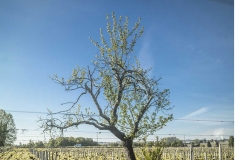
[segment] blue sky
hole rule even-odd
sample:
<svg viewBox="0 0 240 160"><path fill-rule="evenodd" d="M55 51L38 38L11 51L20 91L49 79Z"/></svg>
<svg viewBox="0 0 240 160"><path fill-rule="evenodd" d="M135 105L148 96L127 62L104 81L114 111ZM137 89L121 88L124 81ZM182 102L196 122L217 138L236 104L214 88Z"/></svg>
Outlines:
<svg viewBox="0 0 240 160"><path fill-rule="evenodd" d="M100 43L99 28L106 32L106 15L115 12L116 16L128 16L131 27L141 17L141 26L145 27L145 32L136 45L134 55L137 56L144 68L153 67L150 77L162 77L161 88L169 88L171 92L170 98L172 106L176 106L172 111L175 119L200 119L230 121L234 120L234 8L232 0L203 0L199 1L187 0L121 0L117 1L103 0L99 1L95 0L81 1L82 0L60 1L32 1L28 0L20 1L0 1L0 31L1 35L0 42L0 71L1 75L0 82L1 86L0 93L0 108L9 111L22 111L47 112L47 108L56 111L69 107L60 105L65 102L74 101L77 96L77 92L65 92L61 86L54 83L49 77L56 73L60 76L67 78L77 65L84 67L90 65L98 49L90 42L89 37ZM234 134L234 123L205 122L177 121L168 122L166 127L156 132L161 138L174 135L181 139L185 139L204 138L196 135L219 135L217 136L204 136L208 139L219 139ZM17 143L31 140L42 140L43 138L39 131L32 131L38 128L37 120L40 115L44 118L45 114L11 112L14 118L17 128L29 130L23 134L19 131ZM74 132L67 132L65 136L82 136L96 139L98 130L93 127L84 125ZM103 131L99 136L99 141L117 141L112 134ZM83 103L91 105L87 98ZM154 139L153 135L148 139Z"/></svg>

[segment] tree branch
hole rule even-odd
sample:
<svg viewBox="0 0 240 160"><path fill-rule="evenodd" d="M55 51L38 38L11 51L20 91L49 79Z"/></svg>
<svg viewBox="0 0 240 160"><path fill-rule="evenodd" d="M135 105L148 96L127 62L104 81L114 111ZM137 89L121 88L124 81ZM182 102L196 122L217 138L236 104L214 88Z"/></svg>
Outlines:
<svg viewBox="0 0 240 160"><path fill-rule="evenodd" d="M139 114L139 115L136 122L135 123L134 130L133 130L135 135L136 132L138 132L139 123L141 120L143 116L149 107L149 105L151 101L153 98L154 97L151 97L143 108Z"/></svg>
<svg viewBox="0 0 240 160"><path fill-rule="evenodd" d="M110 125L110 118L104 114L103 113L101 108L95 96L92 91L87 85L86 83L85 86L86 89L90 94L99 112L99 115L106 120L107 120L107 121Z"/></svg>

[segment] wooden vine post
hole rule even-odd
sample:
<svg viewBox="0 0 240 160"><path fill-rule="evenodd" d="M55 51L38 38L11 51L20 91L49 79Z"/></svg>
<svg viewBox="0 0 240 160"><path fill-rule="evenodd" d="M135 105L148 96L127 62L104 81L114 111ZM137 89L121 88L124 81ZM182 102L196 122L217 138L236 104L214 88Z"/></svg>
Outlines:
<svg viewBox="0 0 240 160"><path fill-rule="evenodd" d="M193 160L194 159L193 154L193 148L191 144L190 147L190 160Z"/></svg>
<svg viewBox="0 0 240 160"><path fill-rule="evenodd" d="M221 144L219 144L219 160L222 160L222 153Z"/></svg>

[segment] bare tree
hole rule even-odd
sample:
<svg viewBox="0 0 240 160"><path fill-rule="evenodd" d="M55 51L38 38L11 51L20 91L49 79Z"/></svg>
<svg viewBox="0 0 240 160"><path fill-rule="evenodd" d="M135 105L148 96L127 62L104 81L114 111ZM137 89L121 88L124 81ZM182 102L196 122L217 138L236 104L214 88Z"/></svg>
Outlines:
<svg viewBox="0 0 240 160"><path fill-rule="evenodd" d="M100 50L93 61L93 67L82 68L78 67L73 70L71 76L66 80L55 75L51 77L53 81L64 86L66 91L80 90L81 92L75 102L71 102L71 107L67 110L54 113L50 111L46 118L40 118L42 128L44 128L44 132L49 132L53 135L57 133L63 133L67 128L76 127L82 124L86 124L94 126L100 130L108 130L123 142L128 160L136 160L132 145L134 139L146 137L165 126L168 121L172 120L172 114L166 114L166 110L171 110L169 99L170 90L166 89L160 92L159 85L159 79L153 79L148 76L150 69L145 70L141 68L140 63L137 58L131 59L136 42L142 35L144 31L143 26L139 31L140 19L130 31L128 28L128 16L123 23L121 15L118 21L113 12L111 21L107 15L107 31L111 40L107 43L100 28L100 36L102 45L90 38L91 42ZM90 95L95 106L97 113L91 112L89 108L85 108L86 112L83 112L78 101L86 95ZM104 104L99 103L101 99L105 100Z"/></svg>

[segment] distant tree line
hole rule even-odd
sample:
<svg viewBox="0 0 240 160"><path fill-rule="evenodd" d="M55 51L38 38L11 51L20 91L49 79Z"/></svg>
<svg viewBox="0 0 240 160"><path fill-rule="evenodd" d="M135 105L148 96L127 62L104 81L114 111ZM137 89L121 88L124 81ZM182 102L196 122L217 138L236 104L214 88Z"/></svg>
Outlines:
<svg viewBox="0 0 240 160"><path fill-rule="evenodd" d="M95 142L90 138L76 137L78 138L70 137L59 137L55 139L53 138L52 138L47 142L45 143L41 141L35 142L34 143L31 139L28 144L19 144L19 147L32 148L46 148L44 147L55 148L62 147L73 146L77 144L81 144L83 146L95 146L100 145L96 142ZM164 147L183 147L187 145L182 141L175 137L167 137L160 140L163 141ZM204 139L202 140L196 139L191 142L191 143L193 147L202 147L201 144L202 143L207 143L207 147L212 147L211 144L215 140L208 140ZM135 147L141 147L146 146L151 147L155 145L156 141L145 141L143 142L134 142L133 145ZM102 145L103 146L107 146L114 147L123 146L119 143L113 142L114 143L110 143ZM234 147L234 137L232 136L230 136L228 142L228 144L230 147ZM219 145L219 141L215 141L217 147Z"/></svg>
<svg viewBox="0 0 240 160"><path fill-rule="evenodd" d="M47 147L54 148L62 147L73 146L77 144L81 144L83 146L97 146L98 144L98 143L93 141L92 138L88 138L78 137L77 138L71 137L59 137L57 138L52 138L47 142L45 143L41 141L35 142L31 140L30 139L29 143L25 144L20 143L19 146L19 147L28 148L43 148Z"/></svg>
<svg viewBox="0 0 240 160"><path fill-rule="evenodd" d="M206 140L205 138L201 140L197 139L194 139L190 144L194 147L201 147L205 146L205 145L202 144L206 142L206 147L217 147L219 146L219 142L223 142L227 139L220 140L216 140L210 139L212 140ZM164 146L167 147L183 147L188 145L183 141L175 137L167 137L165 138L164 138L160 141L163 141ZM146 141L144 142L134 142L134 147L146 146L151 147L155 145L156 141ZM228 146L230 147L234 147L234 136L230 136L228 142ZM211 145L214 144L213 146Z"/></svg>
<svg viewBox="0 0 240 160"><path fill-rule="evenodd" d="M168 138L164 138L160 140L162 145L165 147L183 147L184 145L184 143L182 141L175 137L166 137ZM134 142L133 145L135 147L140 147L145 146L150 147L155 146L157 141L146 141L146 140L142 142Z"/></svg>

